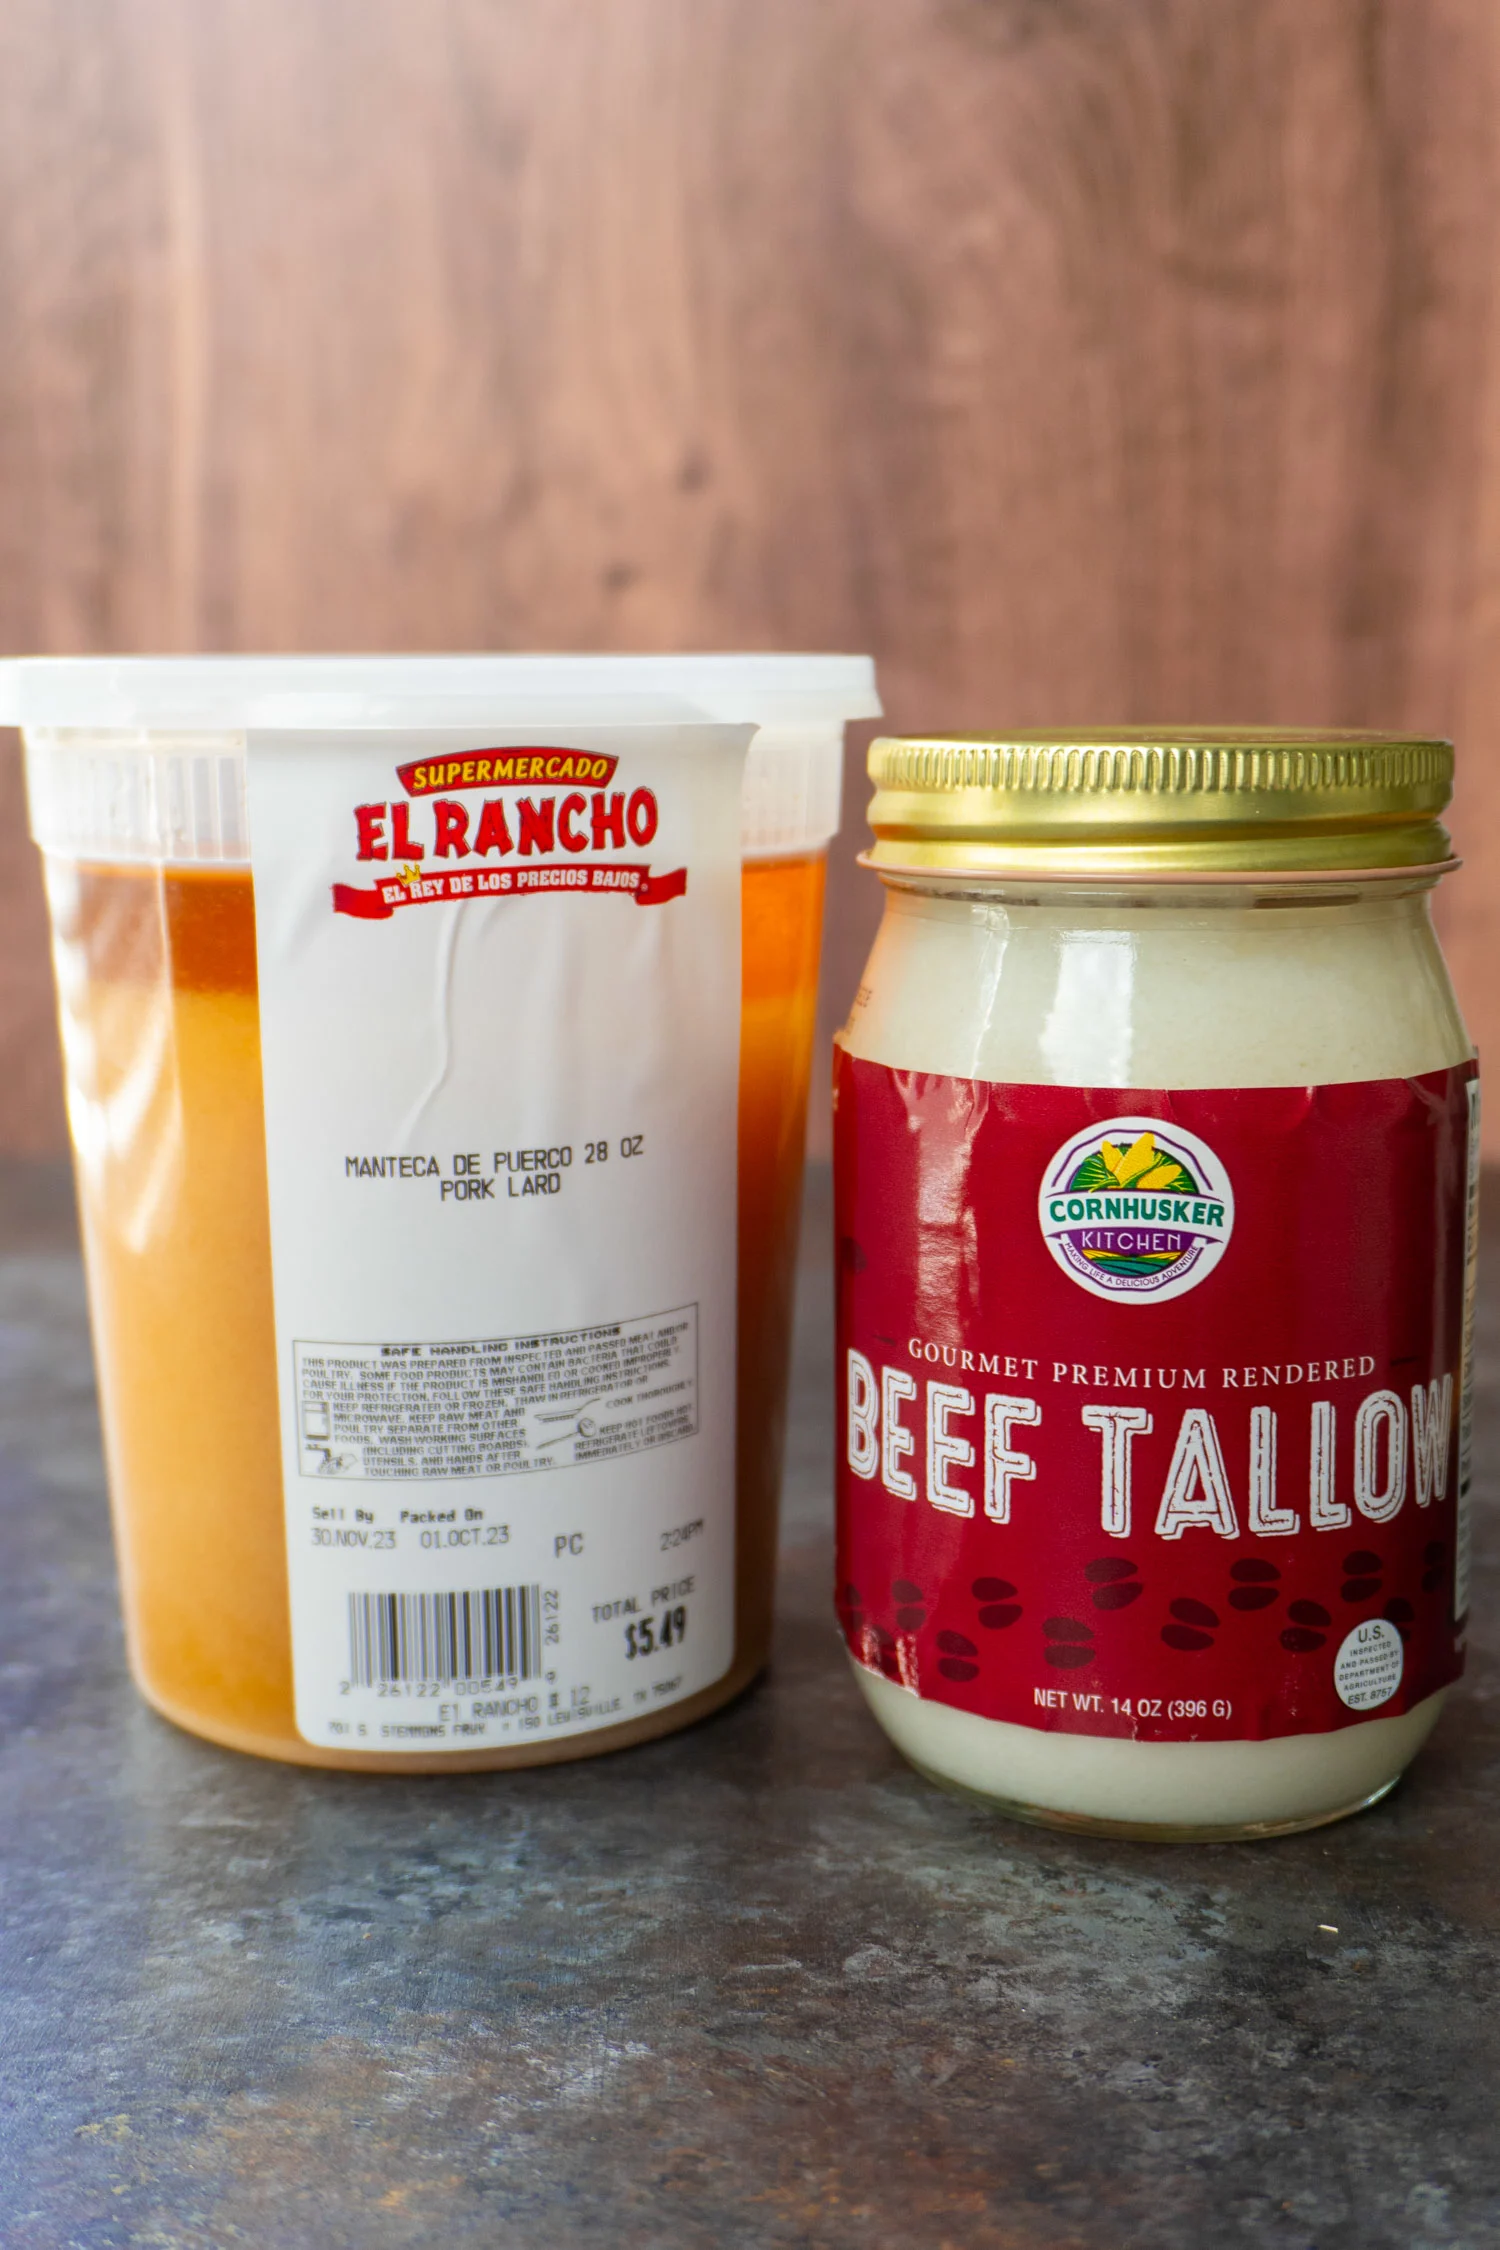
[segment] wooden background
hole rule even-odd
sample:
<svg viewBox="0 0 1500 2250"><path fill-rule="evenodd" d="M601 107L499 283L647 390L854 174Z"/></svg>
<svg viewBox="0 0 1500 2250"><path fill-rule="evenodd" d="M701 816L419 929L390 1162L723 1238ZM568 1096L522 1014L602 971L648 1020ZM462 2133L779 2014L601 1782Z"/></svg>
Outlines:
<svg viewBox="0 0 1500 2250"><path fill-rule="evenodd" d="M0 10L0 647L15 650L796 647L873 650L897 728L1180 719L1366 722L1456 732L1464 758L1457 831L1469 864L1442 908L1465 999L1481 1038L1500 1036L1500 56L1495 0L4 0ZM40 904L11 744L0 803L0 1150L52 1149L63 1140ZM859 789L832 897L829 1010L847 1003L876 901L849 860Z"/></svg>

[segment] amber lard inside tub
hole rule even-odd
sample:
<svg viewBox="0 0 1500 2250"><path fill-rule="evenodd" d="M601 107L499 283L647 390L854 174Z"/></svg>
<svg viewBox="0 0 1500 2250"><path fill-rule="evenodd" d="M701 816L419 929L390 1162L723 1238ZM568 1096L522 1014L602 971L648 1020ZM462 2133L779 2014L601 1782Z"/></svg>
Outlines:
<svg viewBox="0 0 1500 2250"><path fill-rule="evenodd" d="M882 1726L918 1768L1035 1821L1151 1837L1257 1837L1314 1825L1367 1805L1389 1788L1429 1733L1461 1664L1468 1598L1469 1373L1479 1144L1476 1066L1429 922L1429 896L1448 859L1449 745L1349 734L1192 731L876 742L871 863L886 883L886 915L836 1055L840 1618L861 1687Z"/></svg>
<svg viewBox="0 0 1500 2250"><path fill-rule="evenodd" d="M837 824L843 720L879 709L863 658L732 657L33 662L6 668L0 692L25 729L33 828L44 853L104 1424L131 1660L143 1694L170 1718L225 1745L309 1764L406 1770L535 1763L603 1750L686 1724L740 1690L767 1655L791 1289L827 839Z"/></svg>

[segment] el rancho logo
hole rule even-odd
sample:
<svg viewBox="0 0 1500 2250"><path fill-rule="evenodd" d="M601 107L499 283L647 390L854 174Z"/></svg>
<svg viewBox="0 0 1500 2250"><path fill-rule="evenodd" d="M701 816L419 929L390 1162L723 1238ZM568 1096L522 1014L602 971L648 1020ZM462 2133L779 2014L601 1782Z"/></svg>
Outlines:
<svg viewBox="0 0 1500 2250"><path fill-rule="evenodd" d="M1120 1117L1077 1134L1058 1151L1045 1170L1039 1197L1039 1222L1048 1250L1067 1276L1092 1295L1121 1302L1164 1301L1186 1293L1207 1278L1226 1250L1234 1224L1234 1197L1226 1169L1207 1143L1192 1133L1153 1117Z"/></svg>
<svg viewBox="0 0 1500 2250"><path fill-rule="evenodd" d="M648 850L658 831L661 808L649 787L614 788L619 759L600 752L530 745L430 756L395 769L404 797L354 806L355 856L360 863L389 863L369 887L334 883L334 912L361 919L383 921L405 906L477 898L604 892L632 897L640 905L658 905L686 893L686 868L655 875L647 862L623 855ZM505 791L475 800L480 791Z"/></svg>

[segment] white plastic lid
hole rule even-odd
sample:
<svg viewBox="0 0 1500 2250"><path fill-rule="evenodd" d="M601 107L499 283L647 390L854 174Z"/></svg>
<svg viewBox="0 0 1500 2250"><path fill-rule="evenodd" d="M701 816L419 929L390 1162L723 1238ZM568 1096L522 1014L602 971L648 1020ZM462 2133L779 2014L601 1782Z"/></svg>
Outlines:
<svg viewBox="0 0 1500 2250"><path fill-rule="evenodd" d="M154 731L403 729L687 720L792 725L880 716L871 658L814 654L554 655L339 656L335 657L27 658L0 660L0 723L30 728L144 729Z"/></svg>
<svg viewBox="0 0 1500 2250"><path fill-rule="evenodd" d="M33 836L45 851L106 859L228 864L249 860L243 753L245 731L378 731L698 723L756 724L745 776L743 838L746 854L769 855L821 847L839 826L844 722L881 715L872 661L859 655L666 655L144 658L32 658L0 661L0 722L25 729Z"/></svg>

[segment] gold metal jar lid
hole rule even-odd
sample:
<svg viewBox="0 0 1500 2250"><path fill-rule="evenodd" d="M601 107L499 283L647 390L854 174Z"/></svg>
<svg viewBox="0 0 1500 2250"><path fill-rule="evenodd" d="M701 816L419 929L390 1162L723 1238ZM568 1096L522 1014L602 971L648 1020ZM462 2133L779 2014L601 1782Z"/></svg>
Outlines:
<svg viewBox="0 0 1500 2250"><path fill-rule="evenodd" d="M1452 791L1453 751L1448 741L1333 730L1131 727L968 737L881 737L870 748L868 770L876 791L868 815L877 841L864 862L888 874L970 873L986 877L1228 880L1272 872L1298 878L1451 866L1451 843L1438 818Z"/></svg>

